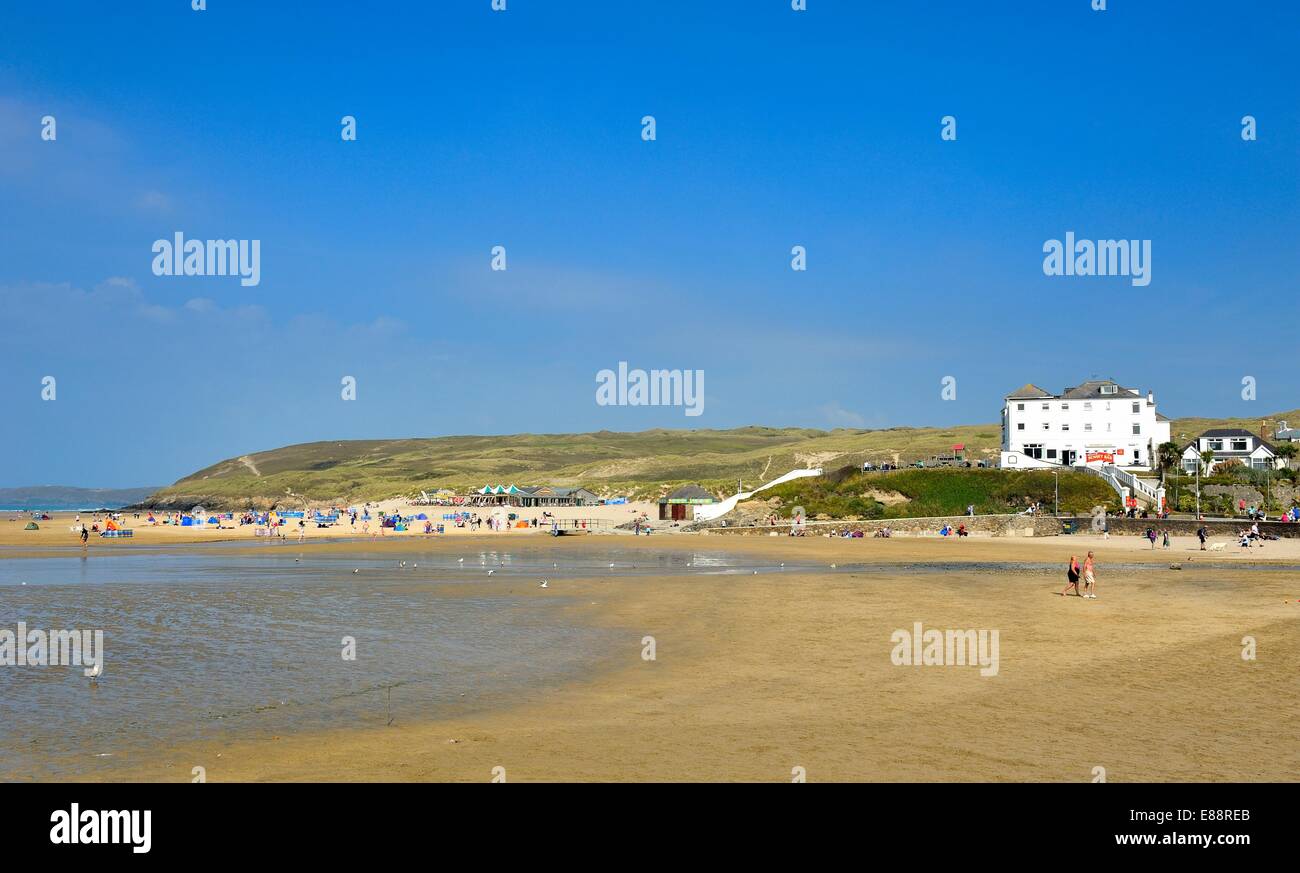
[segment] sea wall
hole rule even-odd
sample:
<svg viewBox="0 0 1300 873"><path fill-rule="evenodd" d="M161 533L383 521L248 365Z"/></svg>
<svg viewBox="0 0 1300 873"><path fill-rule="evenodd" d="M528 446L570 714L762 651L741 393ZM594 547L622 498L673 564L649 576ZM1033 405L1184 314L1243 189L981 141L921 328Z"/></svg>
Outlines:
<svg viewBox="0 0 1300 873"><path fill-rule="evenodd" d="M1091 519L1087 517L1057 519L1049 515L1036 517L1020 515L983 515L971 517L965 516L857 521L816 521L806 523L807 535L841 534L845 531L862 531L866 537L885 527L898 536L936 536L945 523L954 528L964 523L971 533L997 537L1037 537L1062 535L1064 523L1073 523L1078 534L1091 534ZM1203 523L1211 537L1234 537L1251 524L1248 520L1198 522L1191 519L1133 519L1109 517L1108 524L1110 534L1117 536L1143 536L1150 526L1159 531L1168 529L1173 536L1193 536ZM776 525L726 526L711 525L698 531L710 535L768 536L773 533L784 535L789 534L789 522ZM1300 538L1300 523L1265 522L1260 524L1261 532L1285 538Z"/></svg>
<svg viewBox="0 0 1300 873"><path fill-rule="evenodd" d="M987 536L1008 537L1056 536L1061 533L1061 524L1051 516L1001 515L982 515L972 516L959 515L944 517L881 519L862 521L812 521L805 525L808 536L819 536L830 533L841 534L845 531L860 531L869 537L882 528L888 527L895 536L938 536L941 528L946 524L953 528L964 524L970 532ZM712 525L699 531L711 535L767 536L774 532L780 535L788 535L790 527L788 521L777 525L725 526Z"/></svg>
<svg viewBox="0 0 1300 873"><path fill-rule="evenodd" d="M1148 528L1154 527L1158 532L1167 529L1174 536L1194 536L1198 528L1205 525L1211 537L1237 536L1243 529L1249 528L1251 522L1245 519L1233 521L1210 521L1198 522L1192 519L1171 519L1163 521L1155 518L1145 519L1111 518L1107 520L1111 535L1144 535ZM1286 538L1300 538L1300 523L1264 522L1260 524L1261 533L1267 533ZM1079 521L1081 532L1088 532L1088 519L1082 517Z"/></svg>

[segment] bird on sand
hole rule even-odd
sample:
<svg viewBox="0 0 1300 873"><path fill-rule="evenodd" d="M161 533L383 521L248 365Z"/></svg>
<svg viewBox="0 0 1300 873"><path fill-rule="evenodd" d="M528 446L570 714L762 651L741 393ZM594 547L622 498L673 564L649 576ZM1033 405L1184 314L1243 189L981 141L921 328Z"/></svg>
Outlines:
<svg viewBox="0 0 1300 873"><path fill-rule="evenodd" d="M539 583L539 587L544 588L544 589L549 587L548 580L543 580Z"/></svg>

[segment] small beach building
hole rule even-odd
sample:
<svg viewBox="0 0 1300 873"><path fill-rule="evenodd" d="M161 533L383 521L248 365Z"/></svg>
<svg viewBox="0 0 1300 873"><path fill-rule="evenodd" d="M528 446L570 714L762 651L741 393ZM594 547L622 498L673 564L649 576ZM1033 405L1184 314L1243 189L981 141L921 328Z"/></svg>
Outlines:
<svg viewBox="0 0 1300 873"><path fill-rule="evenodd" d="M580 487L538 486L522 488L518 505L526 507L567 506L581 506L594 505L599 502L599 497L593 491Z"/></svg>
<svg viewBox="0 0 1300 873"><path fill-rule="evenodd" d="M716 499L712 494L700 486L696 485L687 485L679 488L659 500L659 519L681 521L694 516L691 507L715 503Z"/></svg>

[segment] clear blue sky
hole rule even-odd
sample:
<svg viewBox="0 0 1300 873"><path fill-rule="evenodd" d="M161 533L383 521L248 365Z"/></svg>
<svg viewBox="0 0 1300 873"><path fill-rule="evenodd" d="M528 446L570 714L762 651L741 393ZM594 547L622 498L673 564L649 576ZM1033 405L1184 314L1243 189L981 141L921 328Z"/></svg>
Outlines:
<svg viewBox="0 0 1300 873"><path fill-rule="evenodd" d="M110 487L165 483L224 457L315 439L761 425L877 427L997 421L1001 396L1029 380L1055 391L1098 373L1155 392L1167 415L1251 415L1300 406L1296 361L1300 216L1300 7L1291 2L1111 2L1099 13L1085 0L907 3L813 0L798 14L783 0L510 0L503 14L482 0L370 4L213 1L200 13L183 0L146 0L124 12L105 2L3 3L0 17L0 408L5 438L0 485L59 484ZM189 237L261 239L261 286L246 289L232 278L154 277L151 244L179 230ZM595 372L618 364L705 370L705 412L596 406ZM1152 239L1152 284L1135 289L1125 277L1045 277L1042 244L1069 231L1083 237ZM507 246L509 270L489 270L492 246ZM358 141L340 141L341 116L357 117ZM808 247L808 271L789 269L794 244ZM940 141L941 116L957 117L958 140ZM1258 118L1259 141L1242 141L1240 118ZM339 399L342 376L358 378L358 400ZM640 118L656 116L658 141L642 142ZM1258 378L1258 401L1240 399L1242 376ZM57 117L57 141L41 141L40 118ZM57 401L41 401L41 377L57 377ZM940 400L940 379L957 377L957 400Z"/></svg>

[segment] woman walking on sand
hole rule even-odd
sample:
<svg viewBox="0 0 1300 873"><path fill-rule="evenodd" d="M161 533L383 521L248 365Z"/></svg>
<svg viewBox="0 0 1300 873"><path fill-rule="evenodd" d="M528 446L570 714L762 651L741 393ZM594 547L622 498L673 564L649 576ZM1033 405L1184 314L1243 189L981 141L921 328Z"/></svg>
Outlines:
<svg viewBox="0 0 1300 873"><path fill-rule="evenodd" d="M1085 598L1097 599L1095 580L1095 564L1092 551L1088 551L1083 567L1084 593L1082 596Z"/></svg>
<svg viewBox="0 0 1300 873"><path fill-rule="evenodd" d="M1059 594L1064 597L1072 587L1076 596L1082 596L1079 591L1080 569L1076 556L1071 555L1067 569L1067 587Z"/></svg>

